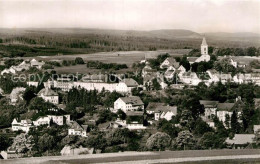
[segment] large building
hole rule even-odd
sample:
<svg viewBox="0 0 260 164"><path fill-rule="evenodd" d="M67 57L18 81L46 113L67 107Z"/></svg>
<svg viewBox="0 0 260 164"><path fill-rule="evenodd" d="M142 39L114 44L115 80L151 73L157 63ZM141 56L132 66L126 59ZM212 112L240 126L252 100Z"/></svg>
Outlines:
<svg viewBox="0 0 260 164"><path fill-rule="evenodd" d="M197 63L205 61L206 62L210 61L210 55L208 55L208 45L206 41L205 36L202 41L201 48L201 56L199 57L188 57L188 60L190 64Z"/></svg>
<svg viewBox="0 0 260 164"><path fill-rule="evenodd" d="M144 104L140 98L141 97L135 96L132 96L128 97L121 97L117 99L114 103L114 108L115 110L119 110L120 109L126 113L128 111L143 111L144 109Z"/></svg>

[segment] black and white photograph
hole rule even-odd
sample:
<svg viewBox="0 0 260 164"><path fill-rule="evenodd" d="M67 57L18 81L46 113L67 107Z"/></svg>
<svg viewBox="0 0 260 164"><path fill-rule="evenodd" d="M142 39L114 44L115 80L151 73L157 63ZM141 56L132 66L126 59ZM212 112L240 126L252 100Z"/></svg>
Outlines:
<svg viewBox="0 0 260 164"><path fill-rule="evenodd" d="M0 0L0 164L87 164L91 163L132 164L260 164L260 0Z"/></svg>

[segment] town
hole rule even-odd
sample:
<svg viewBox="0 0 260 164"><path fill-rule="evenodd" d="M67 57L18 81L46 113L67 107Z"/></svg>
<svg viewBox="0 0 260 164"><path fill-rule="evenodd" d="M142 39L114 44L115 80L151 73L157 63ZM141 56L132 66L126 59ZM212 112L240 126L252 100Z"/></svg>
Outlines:
<svg viewBox="0 0 260 164"><path fill-rule="evenodd" d="M245 51L249 60L241 60L239 55L225 55L224 50L211 47L204 36L201 42L200 49L194 49L180 57L173 56L169 53L162 53L153 58L146 58L131 65L131 71L124 73L119 73L115 71L104 73L80 74L76 72L68 74L58 74L54 68L71 65L85 65L86 69L118 70L127 69L127 65L113 63L109 64L96 61L88 61L78 56L73 60L50 60L35 58L1 58L0 103L0 143L1 157L5 159L27 157L67 155L120 152L124 151L181 150L234 149L260 148L260 49L252 47L235 51Z"/></svg>

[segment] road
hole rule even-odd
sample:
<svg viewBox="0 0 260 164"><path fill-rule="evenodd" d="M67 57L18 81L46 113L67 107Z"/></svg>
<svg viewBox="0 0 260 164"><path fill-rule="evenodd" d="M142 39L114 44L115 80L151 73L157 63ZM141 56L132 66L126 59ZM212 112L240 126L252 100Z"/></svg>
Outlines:
<svg viewBox="0 0 260 164"><path fill-rule="evenodd" d="M248 161L253 160L260 164L260 149L246 149L242 150L201 150L179 151L152 152L133 152L115 153L99 154L95 154L72 156L58 156L40 157L28 158L16 159L4 160L0 161L1 164L28 164L32 163L41 164L54 164L58 163L63 164L74 164L97 163L122 163L126 164L143 163L171 163L188 162L205 161L228 160L232 162L233 159L235 163L242 160L245 164Z"/></svg>

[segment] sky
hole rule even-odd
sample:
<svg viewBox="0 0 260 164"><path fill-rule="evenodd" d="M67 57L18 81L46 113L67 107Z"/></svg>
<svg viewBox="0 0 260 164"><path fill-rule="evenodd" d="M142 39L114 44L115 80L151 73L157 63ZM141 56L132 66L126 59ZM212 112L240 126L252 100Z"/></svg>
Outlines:
<svg viewBox="0 0 260 164"><path fill-rule="evenodd" d="M44 0L0 0L0 28L90 28L111 29L134 30L147 30L170 29L185 29L197 32L249 32L260 33L260 0Z"/></svg>

